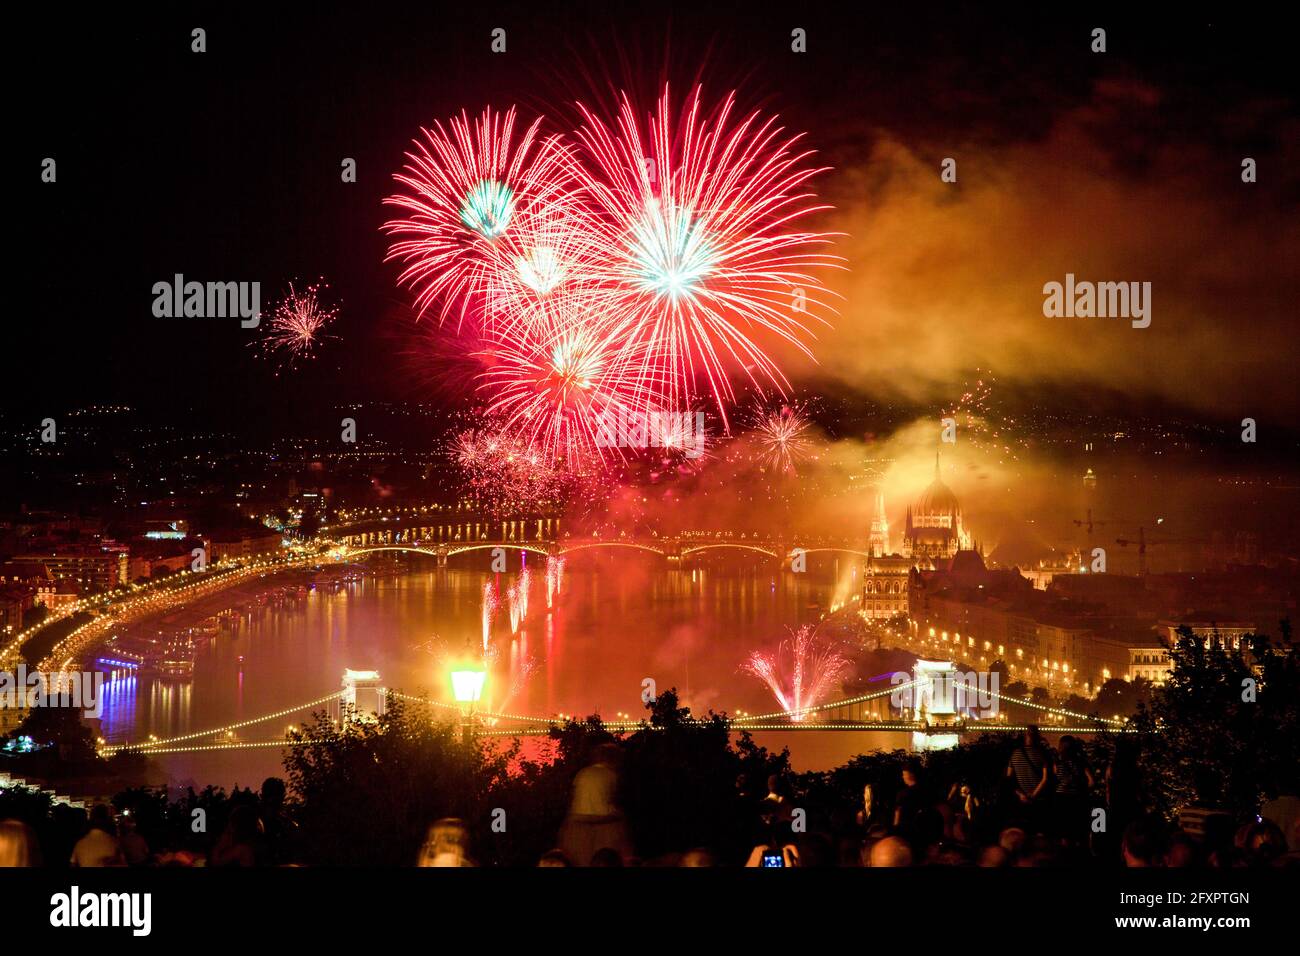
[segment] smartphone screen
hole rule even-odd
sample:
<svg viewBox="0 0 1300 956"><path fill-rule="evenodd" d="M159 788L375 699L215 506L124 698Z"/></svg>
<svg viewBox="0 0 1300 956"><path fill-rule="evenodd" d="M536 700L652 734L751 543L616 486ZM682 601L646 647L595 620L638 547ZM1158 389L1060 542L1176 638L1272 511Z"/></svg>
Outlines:
<svg viewBox="0 0 1300 956"><path fill-rule="evenodd" d="M762 859L762 867L784 867L784 859L782 854L778 852L768 852L763 854Z"/></svg>

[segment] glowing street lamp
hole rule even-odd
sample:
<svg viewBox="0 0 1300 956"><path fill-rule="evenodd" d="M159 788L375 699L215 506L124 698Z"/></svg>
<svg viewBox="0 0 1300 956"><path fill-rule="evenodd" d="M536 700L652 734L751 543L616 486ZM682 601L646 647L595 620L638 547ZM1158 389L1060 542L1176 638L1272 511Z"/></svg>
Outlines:
<svg viewBox="0 0 1300 956"><path fill-rule="evenodd" d="M455 699L458 703L470 705L480 700L486 676L486 671L480 667L464 667L451 672L453 694Z"/></svg>
<svg viewBox="0 0 1300 956"><path fill-rule="evenodd" d="M461 666L451 672L453 696L463 709L462 736L467 743L473 737L473 723L472 716L474 704L480 700L486 677L486 669L480 664L470 664Z"/></svg>

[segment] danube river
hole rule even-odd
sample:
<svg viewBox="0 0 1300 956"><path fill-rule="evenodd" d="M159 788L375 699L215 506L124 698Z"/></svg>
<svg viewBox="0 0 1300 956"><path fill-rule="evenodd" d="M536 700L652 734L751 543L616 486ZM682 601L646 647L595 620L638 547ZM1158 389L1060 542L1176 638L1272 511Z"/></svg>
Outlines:
<svg viewBox="0 0 1300 956"><path fill-rule="evenodd" d="M491 629L495 657L486 688L492 707L517 715L643 715L642 686L647 677L661 690L677 687L683 703L694 711L768 713L778 709L768 689L739 668L751 651L774 648L790 627L815 621L852 588L852 568L835 578L777 572L768 567L665 568L661 559L622 552L570 560L549 611L544 564L532 558L528 614L512 632L508 589L518 585L518 566L498 575L460 568L438 569L420 557L389 564L358 564L352 580L330 581L299 573L268 580L262 590L215 597L190 612L185 624L206 619L208 630L197 635L192 680L184 682L118 675L109 684L101 730L111 742L165 739L234 724L326 696L340 689L344 669L377 670L388 688L452 700L445 658L481 641L483 586L494 581L501 605ZM265 776L280 773L280 750L266 749L160 754L153 758L172 784L258 786ZM766 733L757 738L768 747L789 746L798 769L828 767L868 748L905 746L902 734ZM238 741L273 741L308 714L299 712L235 731ZM211 743L217 738L205 735L188 743ZM222 610L218 626L207 616Z"/></svg>

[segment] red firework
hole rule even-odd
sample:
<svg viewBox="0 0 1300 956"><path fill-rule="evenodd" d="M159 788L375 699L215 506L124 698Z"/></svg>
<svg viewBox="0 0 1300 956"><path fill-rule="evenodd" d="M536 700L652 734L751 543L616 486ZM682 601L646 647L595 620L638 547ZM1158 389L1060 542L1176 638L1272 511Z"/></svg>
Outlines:
<svg viewBox="0 0 1300 956"><path fill-rule="evenodd" d="M514 336L496 335L488 367L480 376L480 389L486 393L489 413L549 460L562 460L571 466L622 454L617 437L617 420L631 416L647 416L656 405L664 383L654 377L656 367L626 342L630 330L592 317L574 304L537 310L530 322L515 329Z"/></svg>
<svg viewBox="0 0 1300 956"><path fill-rule="evenodd" d="M514 108L501 115L488 108L473 122L464 112L445 127L440 123L422 131L424 139L415 143L404 170L393 177L410 192L385 199L385 204L404 210L407 216L386 222L384 231L401 238L391 244L386 260L402 260L406 265L398 281L415 291L415 305L421 317L439 302L439 321L458 308L462 321L468 314L488 315L493 293L521 284L509 278L512 270L526 269L535 254L528 242L551 235L552 224L572 218L578 196L567 159L567 150L557 137L540 138L540 117L516 138ZM554 284L553 276L545 275L539 284L548 288ZM546 273L545 261L532 266Z"/></svg>
<svg viewBox="0 0 1300 956"><path fill-rule="evenodd" d="M600 302L613 321L626 322L636 330L634 345L671 385L662 406L683 409L697 393L710 397L725 421L727 404L733 399L728 366L742 366L751 379L760 377L780 388L786 384L782 373L752 333L759 329L809 354L810 326L831 312L819 274L839 260L823 251L831 236L797 227L802 218L827 207L815 205L806 184L821 170L806 165L812 152L798 150L799 136L786 136L774 117L734 120L734 94L709 115L703 114L698 87L675 119L667 89L644 124L625 95L614 130L582 106L586 124L577 134L592 173L586 184L599 212L609 259Z"/></svg>
<svg viewBox="0 0 1300 956"><path fill-rule="evenodd" d="M835 684L849 669L850 661L818 641L815 627L806 624L792 632L790 641L783 641L774 653L753 652L742 666L741 670L758 678L767 686L782 709L794 722L802 722L810 710L834 688Z"/></svg>
<svg viewBox="0 0 1300 956"><path fill-rule="evenodd" d="M461 342L483 365L476 386L499 426L539 453L547 466L563 460L571 469L606 460L610 418L683 413L701 402L715 405L725 428L733 391L729 376L737 370L782 389L786 380L760 340L789 342L807 354L813 327L832 312L818 273L839 261L824 250L831 237L799 226L819 208L806 184L819 171L771 116L736 119L733 95L706 114L698 88L676 116L667 89L645 123L625 96L613 129L583 106L577 149L557 137L539 138L540 119L517 137L513 109L501 115L488 110L472 123L466 115L426 131L397 179L409 192L384 200L410 214L383 227L396 237L387 255L406 264L398 282L414 289L420 315L437 306L440 321L453 309L472 323Z"/></svg>

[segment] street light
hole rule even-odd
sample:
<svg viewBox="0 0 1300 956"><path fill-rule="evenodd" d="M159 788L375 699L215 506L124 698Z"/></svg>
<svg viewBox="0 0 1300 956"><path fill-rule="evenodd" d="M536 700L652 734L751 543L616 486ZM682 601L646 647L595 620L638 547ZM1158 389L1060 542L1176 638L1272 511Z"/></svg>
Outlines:
<svg viewBox="0 0 1300 956"><path fill-rule="evenodd" d="M462 705L463 713L462 731L463 739L467 742L472 739L472 714L474 704L480 700L486 677L486 670L480 665L468 664L451 672L453 695L457 702Z"/></svg>

